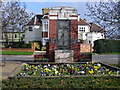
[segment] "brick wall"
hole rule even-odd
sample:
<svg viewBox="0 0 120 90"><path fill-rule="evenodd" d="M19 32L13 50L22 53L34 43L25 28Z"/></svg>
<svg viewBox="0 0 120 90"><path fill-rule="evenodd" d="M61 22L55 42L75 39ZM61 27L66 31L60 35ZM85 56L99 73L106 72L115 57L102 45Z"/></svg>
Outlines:
<svg viewBox="0 0 120 90"><path fill-rule="evenodd" d="M34 52L34 50L30 48L31 49L27 48L22 49L24 48L4 48L1 50L6 51L23 51L30 52Z"/></svg>
<svg viewBox="0 0 120 90"><path fill-rule="evenodd" d="M74 62L78 61L78 60L80 56L80 43L72 43L71 46L71 50L75 51L74 52Z"/></svg>
<svg viewBox="0 0 120 90"><path fill-rule="evenodd" d="M34 52L35 48L34 50L34 43L32 43L31 48L2 48L3 51L23 51L30 52Z"/></svg>
<svg viewBox="0 0 120 90"><path fill-rule="evenodd" d="M57 20L49 20L49 38L56 38L56 33L57 29L56 25L57 27L56 23L57 25Z"/></svg>
<svg viewBox="0 0 120 90"><path fill-rule="evenodd" d="M56 44L47 42L46 47L46 54L47 56L45 57L49 58L50 63L51 62L54 62L55 58L55 54Z"/></svg>
<svg viewBox="0 0 120 90"><path fill-rule="evenodd" d="M92 52L92 48L91 44L80 44L80 52Z"/></svg>
<svg viewBox="0 0 120 90"><path fill-rule="evenodd" d="M48 43L46 44L46 48L47 52L46 50L47 57L47 59L48 57L50 62L54 62L55 56L54 57L55 53L56 45L55 43ZM56 33L57 31L57 20L49 20L49 38L52 39L56 39L57 37Z"/></svg>
<svg viewBox="0 0 120 90"><path fill-rule="evenodd" d="M78 39L78 21L76 20L71 20L70 26L71 32L70 30L71 38L72 39Z"/></svg>
<svg viewBox="0 0 120 90"><path fill-rule="evenodd" d="M78 21L76 20L71 20L71 25L70 23L71 32L70 30L71 38L70 36L71 40L74 39L78 39ZM78 60L80 56L80 43L75 43L71 42L71 50L75 51L74 52L74 62L78 61Z"/></svg>

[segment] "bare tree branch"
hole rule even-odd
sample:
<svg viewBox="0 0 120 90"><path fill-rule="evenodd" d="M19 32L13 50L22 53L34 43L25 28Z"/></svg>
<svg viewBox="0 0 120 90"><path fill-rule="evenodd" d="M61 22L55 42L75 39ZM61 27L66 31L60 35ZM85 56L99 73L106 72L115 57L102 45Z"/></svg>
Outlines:
<svg viewBox="0 0 120 90"><path fill-rule="evenodd" d="M113 35L119 35L120 25L120 2L119 0L115 2L111 1L105 2L98 2L93 5L92 5L88 3L86 5L89 12L86 14L85 15L92 17L90 18L94 20L93 22L97 23L99 25L106 30L107 30L107 37L111 37Z"/></svg>

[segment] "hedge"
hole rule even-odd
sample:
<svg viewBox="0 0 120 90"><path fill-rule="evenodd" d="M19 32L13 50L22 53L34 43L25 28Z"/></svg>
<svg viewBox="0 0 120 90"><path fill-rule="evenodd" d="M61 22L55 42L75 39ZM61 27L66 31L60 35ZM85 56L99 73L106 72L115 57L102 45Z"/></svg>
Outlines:
<svg viewBox="0 0 120 90"><path fill-rule="evenodd" d="M102 39L94 41L94 47L93 48L95 53L109 53L120 52L120 46L119 48L120 43L120 40L109 40L105 39Z"/></svg>

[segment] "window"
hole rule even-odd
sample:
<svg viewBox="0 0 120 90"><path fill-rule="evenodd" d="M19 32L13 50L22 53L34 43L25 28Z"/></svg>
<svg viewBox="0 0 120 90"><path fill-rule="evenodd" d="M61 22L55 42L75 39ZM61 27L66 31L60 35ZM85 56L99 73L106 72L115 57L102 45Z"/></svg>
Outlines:
<svg viewBox="0 0 120 90"><path fill-rule="evenodd" d="M42 32L42 36L43 38L48 37L48 32Z"/></svg>
<svg viewBox="0 0 120 90"><path fill-rule="evenodd" d="M33 28L31 27L29 27L29 31L33 31Z"/></svg>
<svg viewBox="0 0 120 90"><path fill-rule="evenodd" d="M21 36L24 38L25 36L26 35Z"/></svg>
<svg viewBox="0 0 120 90"><path fill-rule="evenodd" d="M44 25L44 31L48 31L48 23L47 21Z"/></svg>
<svg viewBox="0 0 120 90"><path fill-rule="evenodd" d="M85 32L85 27L79 27L79 31Z"/></svg>
<svg viewBox="0 0 120 90"><path fill-rule="evenodd" d="M17 34L15 34L15 38L17 38Z"/></svg>
<svg viewBox="0 0 120 90"><path fill-rule="evenodd" d="M45 24L45 31L49 30L48 29L48 24Z"/></svg>
<svg viewBox="0 0 120 90"><path fill-rule="evenodd" d="M91 44L91 41L89 39L89 44Z"/></svg>

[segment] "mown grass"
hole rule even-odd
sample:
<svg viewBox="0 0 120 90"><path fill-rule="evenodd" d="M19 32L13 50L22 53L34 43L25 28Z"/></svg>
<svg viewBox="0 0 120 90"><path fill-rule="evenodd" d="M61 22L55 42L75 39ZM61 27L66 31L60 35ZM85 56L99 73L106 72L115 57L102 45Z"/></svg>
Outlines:
<svg viewBox="0 0 120 90"><path fill-rule="evenodd" d="M2 84L3 88L10 88L8 89L13 88L89 88L87 89L92 88L120 88L120 78L116 77L88 77L72 78L63 78L65 77L57 78L46 78L30 77L25 77L21 78L15 78L9 79L2 81Z"/></svg>
<svg viewBox="0 0 120 90"><path fill-rule="evenodd" d="M34 52L30 52L20 51L2 51L2 55L32 55L33 53Z"/></svg>

